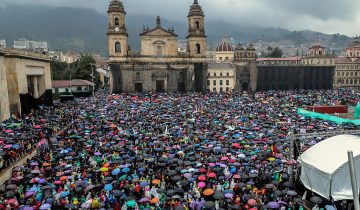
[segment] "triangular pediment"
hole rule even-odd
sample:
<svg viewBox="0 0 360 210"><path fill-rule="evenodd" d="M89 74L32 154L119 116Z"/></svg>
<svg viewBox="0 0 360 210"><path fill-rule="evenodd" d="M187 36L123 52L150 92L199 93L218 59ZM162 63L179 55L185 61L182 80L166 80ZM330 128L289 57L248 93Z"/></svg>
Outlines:
<svg viewBox="0 0 360 210"><path fill-rule="evenodd" d="M140 34L140 36L176 36L174 37L178 36L174 33L164 29L160 27L157 27L151 30L147 31L146 31Z"/></svg>

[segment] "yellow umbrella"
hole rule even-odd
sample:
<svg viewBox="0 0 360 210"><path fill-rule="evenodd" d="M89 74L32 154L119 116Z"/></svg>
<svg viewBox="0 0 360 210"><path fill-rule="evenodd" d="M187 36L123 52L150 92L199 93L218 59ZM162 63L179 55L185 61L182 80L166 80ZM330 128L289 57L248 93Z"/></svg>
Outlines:
<svg viewBox="0 0 360 210"><path fill-rule="evenodd" d="M109 171L109 169L105 167L103 167L98 170L101 172L105 172Z"/></svg>

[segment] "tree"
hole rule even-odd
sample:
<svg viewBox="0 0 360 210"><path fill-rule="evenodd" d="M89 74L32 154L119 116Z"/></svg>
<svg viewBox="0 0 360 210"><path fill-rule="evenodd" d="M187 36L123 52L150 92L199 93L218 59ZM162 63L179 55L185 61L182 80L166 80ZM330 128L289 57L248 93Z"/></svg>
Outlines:
<svg viewBox="0 0 360 210"><path fill-rule="evenodd" d="M66 62L54 61L56 60L52 61L51 60L50 64L52 75L52 79L55 80L63 80L66 72L65 72L68 67L68 64Z"/></svg>
<svg viewBox="0 0 360 210"><path fill-rule="evenodd" d="M270 53L268 57L273 58L281 58L283 54L281 49L277 47L273 48L273 49L271 53Z"/></svg>
<svg viewBox="0 0 360 210"><path fill-rule="evenodd" d="M85 80L92 81L92 75L91 77L92 71L94 74L94 84L95 82L96 86L100 86L101 82L99 77L99 73L96 71L96 67L92 64L95 64L95 61L93 57L88 55L84 55L86 56L82 56L79 60L75 62L71 65L73 70L72 72L73 74L72 78L75 79L81 79Z"/></svg>

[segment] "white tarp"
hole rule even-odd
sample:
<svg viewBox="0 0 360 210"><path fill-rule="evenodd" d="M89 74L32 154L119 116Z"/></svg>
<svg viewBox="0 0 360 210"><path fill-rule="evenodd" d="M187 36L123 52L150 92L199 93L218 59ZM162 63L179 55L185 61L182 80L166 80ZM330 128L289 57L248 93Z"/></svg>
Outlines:
<svg viewBox="0 0 360 210"><path fill-rule="evenodd" d="M316 144L303 153L298 159L301 165L301 174L300 178L305 187L314 192L328 199L331 195L334 200L353 199L350 175L350 171L348 161L348 151L352 149L353 153L358 187L360 187L360 137L351 135L339 135L327 139Z"/></svg>

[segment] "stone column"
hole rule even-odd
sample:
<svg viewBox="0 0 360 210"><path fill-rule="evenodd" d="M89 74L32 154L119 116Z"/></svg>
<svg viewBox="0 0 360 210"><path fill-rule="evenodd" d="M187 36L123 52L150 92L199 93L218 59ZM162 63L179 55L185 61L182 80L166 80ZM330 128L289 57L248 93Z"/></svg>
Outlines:
<svg viewBox="0 0 360 210"><path fill-rule="evenodd" d="M38 80L36 76L35 76L31 79L33 79L33 84L34 88L33 92L34 94L34 98L39 98L38 82Z"/></svg>

